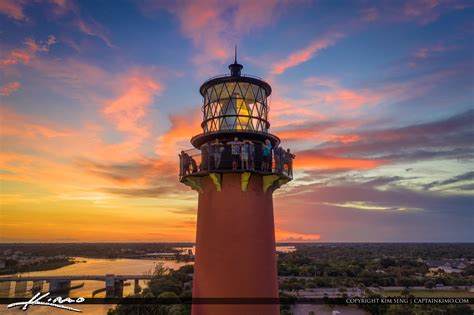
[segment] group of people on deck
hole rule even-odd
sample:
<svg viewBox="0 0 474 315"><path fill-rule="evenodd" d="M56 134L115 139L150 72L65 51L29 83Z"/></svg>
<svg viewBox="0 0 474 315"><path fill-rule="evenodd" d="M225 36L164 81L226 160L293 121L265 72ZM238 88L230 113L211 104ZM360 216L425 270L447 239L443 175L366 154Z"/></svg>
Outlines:
<svg viewBox="0 0 474 315"><path fill-rule="evenodd" d="M272 146L270 140L266 139L262 146L262 154L261 171L266 172L272 172L273 158L275 162L274 169L276 173L282 173L286 168L288 176L292 176L292 161L296 156L291 153L290 149L285 150L278 145ZM240 141L237 136L231 141L227 142L226 145L230 146L230 150L232 163L232 170L255 170L255 164L256 148L255 143L250 140L246 140ZM225 145L217 139L210 143L203 145L204 154L208 159L212 159L214 163L214 169L218 169L221 167L222 155L225 149ZM190 174L190 167L193 173L197 172L198 166L195 160L185 152L183 150L180 155L182 163L182 167L184 168L183 175ZM202 170L200 164L199 168Z"/></svg>

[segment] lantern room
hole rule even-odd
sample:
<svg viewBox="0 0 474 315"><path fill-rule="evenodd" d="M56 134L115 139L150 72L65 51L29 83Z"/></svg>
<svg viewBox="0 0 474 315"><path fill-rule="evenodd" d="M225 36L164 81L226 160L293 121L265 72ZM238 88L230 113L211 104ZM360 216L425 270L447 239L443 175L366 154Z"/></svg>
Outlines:
<svg viewBox="0 0 474 315"><path fill-rule="evenodd" d="M268 138L274 144L281 142L277 137L268 133L270 126L268 119L269 108L267 99L271 94L272 90L269 84L259 77L241 74L242 65L238 63L235 57L234 63L229 65L230 74L214 77L203 83L200 89L200 93L203 97L203 120L201 124L203 133L194 137L191 141L197 149L205 142L214 140L217 136L231 139L235 136L241 137L246 134L258 141L263 141Z"/></svg>

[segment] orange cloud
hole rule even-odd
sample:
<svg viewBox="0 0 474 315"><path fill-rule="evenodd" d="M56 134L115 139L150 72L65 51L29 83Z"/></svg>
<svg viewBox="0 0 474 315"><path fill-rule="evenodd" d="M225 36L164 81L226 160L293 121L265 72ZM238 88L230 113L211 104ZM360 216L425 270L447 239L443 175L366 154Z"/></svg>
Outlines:
<svg viewBox="0 0 474 315"><path fill-rule="evenodd" d="M133 75L132 77L128 78L125 90L116 98L111 100L106 103L103 113L114 123L117 130L131 135L140 139L146 138L149 134L147 127L142 125L140 121L147 113L148 109L152 102L155 95L159 95L163 89L161 85L150 77L139 75Z"/></svg>
<svg viewBox="0 0 474 315"><path fill-rule="evenodd" d="M197 106L192 112L185 115L174 115L170 117L171 126L169 130L157 138L157 142L155 151L159 156L175 158L176 154L181 150L191 149L191 146L189 142L192 136L202 133L202 130L200 126L202 116L200 114L199 107Z"/></svg>
<svg viewBox="0 0 474 315"><path fill-rule="evenodd" d="M21 86L20 82L16 81L12 81L14 82L10 82L2 86L0 86L0 96L8 96L12 94L14 92L18 90Z"/></svg>
<svg viewBox="0 0 474 315"><path fill-rule="evenodd" d="M296 158L294 162L294 168L302 168L331 169L372 169L387 163L387 162L383 160L379 160L375 159L349 158L334 156L325 156L317 154L313 154L312 152L305 151L296 154Z"/></svg>
<svg viewBox="0 0 474 315"><path fill-rule="evenodd" d="M291 232L277 228L275 229L275 233L276 241L279 242L310 242L319 241L322 237L318 234L307 234Z"/></svg>
<svg viewBox="0 0 474 315"><path fill-rule="evenodd" d="M67 136L71 134L69 131L43 125L35 121L34 118L28 118L18 114L4 107L0 107L0 115L2 118L2 128L0 128L0 133L1 137L12 136L20 138L24 138L30 141L33 140L43 138L54 138Z"/></svg>
<svg viewBox="0 0 474 315"><path fill-rule="evenodd" d="M296 66L309 60L315 56L319 51L335 44L339 39L343 37L343 34L339 33L335 33L320 39L316 39L303 49L295 52L291 54L286 58L282 60L275 63L272 67L271 73L278 75L284 72L288 69Z"/></svg>

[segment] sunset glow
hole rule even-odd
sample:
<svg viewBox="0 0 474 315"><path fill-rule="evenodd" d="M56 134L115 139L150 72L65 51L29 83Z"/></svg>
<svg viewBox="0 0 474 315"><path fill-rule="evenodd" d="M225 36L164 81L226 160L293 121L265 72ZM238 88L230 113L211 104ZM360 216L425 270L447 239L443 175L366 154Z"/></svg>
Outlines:
<svg viewBox="0 0 474 315"><path fill-rule="evenodd" d="M341 7L333 1L126 1L110 2L4 0L0 2L1 37L0 72L0 175L1 179L0 242L178 242L195 242L197 193L178 182L178 151L191 148L190 137L202 132L202 98L197 88L209 77L226 73L237 44L244 74L257 74L273 86L269 106L270 132L280 136L283 146L296 154L294 180L274 194L276 241L349 241L473 241L474 166L474 81L473 3L468 1L352 1Z"/></svg>

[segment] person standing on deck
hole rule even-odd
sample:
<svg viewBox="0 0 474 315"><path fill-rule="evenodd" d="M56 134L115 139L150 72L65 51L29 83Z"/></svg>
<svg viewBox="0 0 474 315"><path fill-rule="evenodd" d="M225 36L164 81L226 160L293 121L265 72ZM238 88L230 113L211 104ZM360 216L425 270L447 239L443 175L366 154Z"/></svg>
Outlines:
<svg viewBox="0 0 474 315"><path fill-rule="evenodd" d="M262 165L262 171L267 172L272 170L272 146L270 140L266 139L265 142L262 147L262 154L263 158Z"/></svg>
<svg viewBox="0 0 474 315"><path fill-rule="evenodd" d="M213 155L215 169L219 169L221 160L222 152L224 151L224 147L222 143L217 139L211 145L211 151Z"/></svg>
<svg viewBox="0 0 474 315"><path fill-rule="evenodd" d="M232 170L237 170L240 156L242 142L239 141L238 137L235 137L234 140L227 143L231 145L232 165Z"/></svg>
<svg viewBox="0 0 474 315"><path fill-rule="evenodd" d="M242 142L241 147L241 154L240 156L243 170L249 169L249 145L247 140L246 140Z"/></svg>

